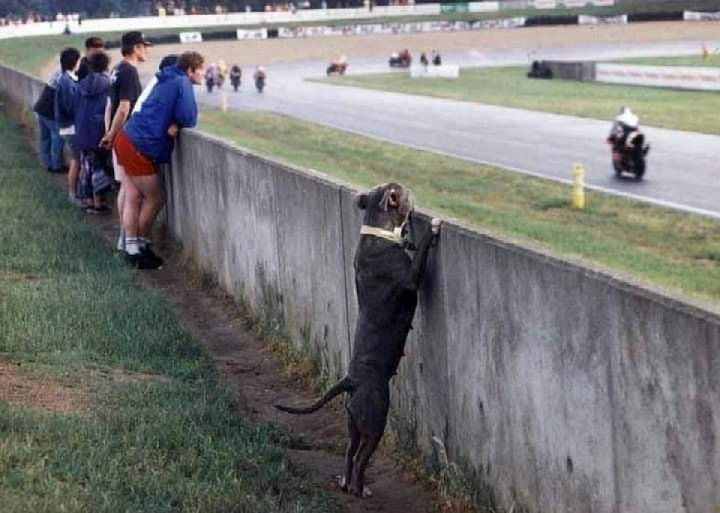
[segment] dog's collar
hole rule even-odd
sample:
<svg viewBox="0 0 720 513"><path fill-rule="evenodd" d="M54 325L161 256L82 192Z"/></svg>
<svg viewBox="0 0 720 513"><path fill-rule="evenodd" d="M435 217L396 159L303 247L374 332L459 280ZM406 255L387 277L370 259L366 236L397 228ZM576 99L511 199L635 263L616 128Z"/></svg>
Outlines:
<svg viewBox="0 0 720 513"><path fill-rule="evenodd" d="M402 234L403 228L402 226L398 227L395 227L393 231L385 230L380 228L367 225L362 225L360 232L363 235L370 235L385 239L397 244L401 245L405 242Z"/></svg>

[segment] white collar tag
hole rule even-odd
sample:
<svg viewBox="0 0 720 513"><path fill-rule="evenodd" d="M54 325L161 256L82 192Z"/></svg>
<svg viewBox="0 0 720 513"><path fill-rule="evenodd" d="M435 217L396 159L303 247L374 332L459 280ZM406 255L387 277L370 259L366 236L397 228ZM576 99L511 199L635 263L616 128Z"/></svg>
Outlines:
<svg viewBox="0 0 720 513"><path fill-rule="evenodd" d="M367 225L362 225L360 232L363 235L371 235L388 240L397 244L403 244L404 240L402 234L402 227L395 227L393 231L390 231L375 227Z"/></svg>

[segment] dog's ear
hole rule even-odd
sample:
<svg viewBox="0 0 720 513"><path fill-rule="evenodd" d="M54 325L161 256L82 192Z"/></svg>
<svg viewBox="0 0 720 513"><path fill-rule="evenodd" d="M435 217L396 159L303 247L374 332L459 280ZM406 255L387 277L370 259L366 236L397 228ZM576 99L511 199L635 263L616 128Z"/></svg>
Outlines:
<svg viewBox="0 0 720 513"><path fill-rule="evenodd" d="M387 211L389 207L393 208L397 208L399 205L399 193L397 189L393 187L389 187L391 188L386 189L381 200L379 204L380 208L384 211Z"/></svg>
<svg viewBox="0 0 720 513"><path fill-rule="evenodd" d="M353 201L356 207L361 210L365 210L367 208L368 200L368 195L365 193L356 193L353 197Z"/></svg>

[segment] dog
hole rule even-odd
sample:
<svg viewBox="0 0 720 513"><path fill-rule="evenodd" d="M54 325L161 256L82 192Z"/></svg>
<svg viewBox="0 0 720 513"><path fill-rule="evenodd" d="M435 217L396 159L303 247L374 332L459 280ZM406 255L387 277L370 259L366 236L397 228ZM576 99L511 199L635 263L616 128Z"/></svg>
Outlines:
<svg viewBox="0 0 720 513"><path fill-rule="evenodd" d="M317 411L339 394L347 393L351 396L347 403L349 436L344 473L338 480L342 490L360 497L368 497L373 494L364 484L365 470L384 433L390 401L389 382L397 371L417 304L417 292L423 276L429 251L438 238L441 221L435 218L417 246L413 260L407 253L406 228L414 208L414 198L410 190L397 183L387 183L354 197L355 207L365 211L360 241L356 253L354 263L359 314L356 326L353 353L347 375L333 386L315 404L305 407L274 406L279 410L293 414L309 414Z"/></svg>

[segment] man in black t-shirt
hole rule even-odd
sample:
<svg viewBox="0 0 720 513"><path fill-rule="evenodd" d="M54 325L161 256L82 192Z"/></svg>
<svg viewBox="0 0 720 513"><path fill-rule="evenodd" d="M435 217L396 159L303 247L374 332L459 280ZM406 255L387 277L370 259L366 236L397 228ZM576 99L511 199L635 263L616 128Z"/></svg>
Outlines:
<svg viewBox="0 0 720 513"><path fill-rule="evenodd" d="M86 39L85 44L85 55L81 58L78 70L76 74L78 81L86 77L90 73L89 58L95 53L104 50L104 43L101 38L92 36Z"/></svg>
<svg viewBox="0 0 720 513"><path fill-rule="evenodd" d="M152 46L138 30L124 33L121 39L121 50L123 57L122 61L113 69L111 76L111 87L109 109L109 128L99 144L110 151L115 137L129 118L134 106L142 91L137 66L147 60L147 47ZM125 193L123 184L124 174L122 167L117 164L114 157L115 179L121 184L117 197L117 207L122 227L122 219L124 211ZM122 230L118 242L118 249L124 250L124 234Z"/></svg>

